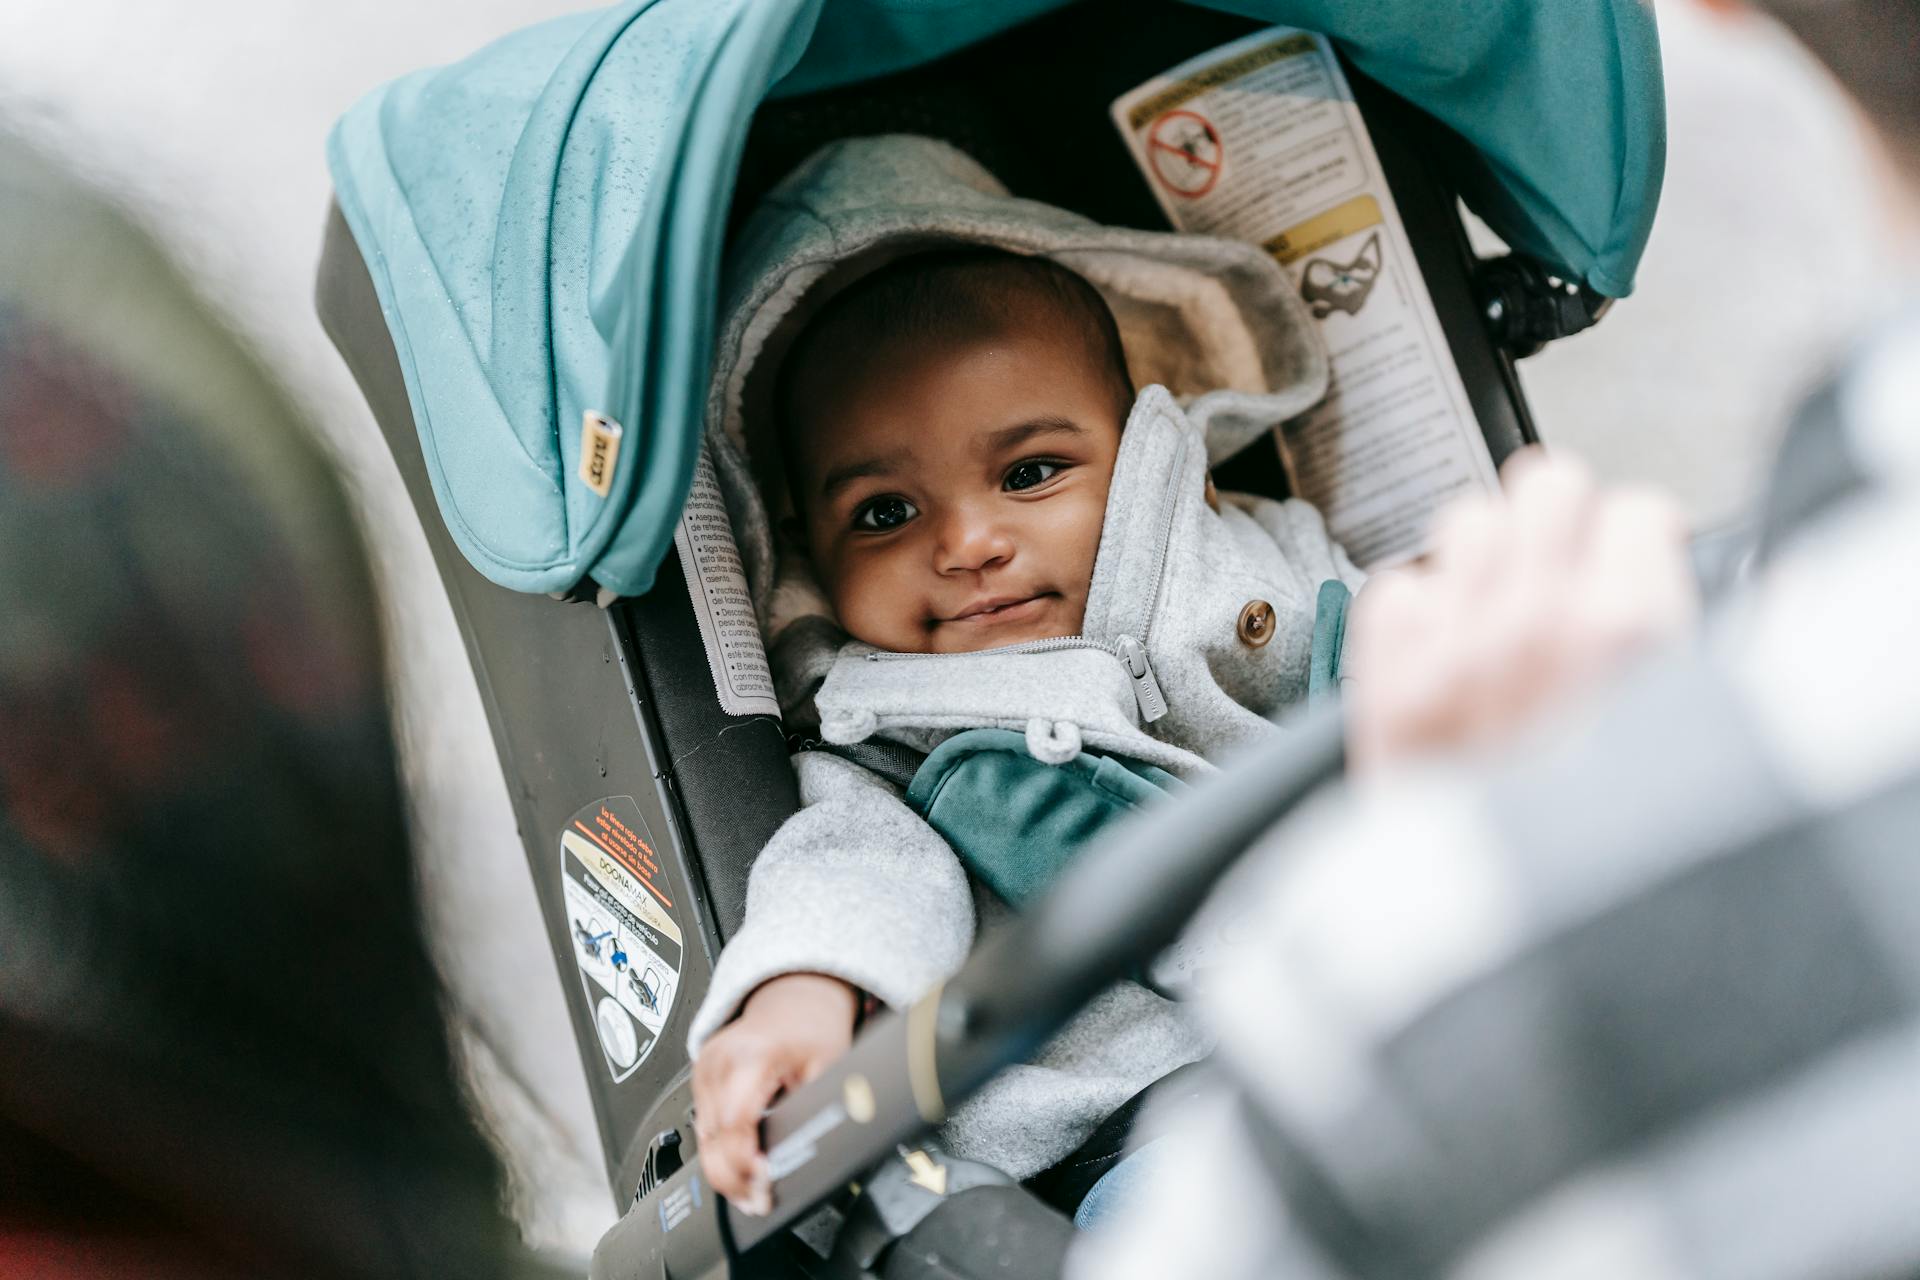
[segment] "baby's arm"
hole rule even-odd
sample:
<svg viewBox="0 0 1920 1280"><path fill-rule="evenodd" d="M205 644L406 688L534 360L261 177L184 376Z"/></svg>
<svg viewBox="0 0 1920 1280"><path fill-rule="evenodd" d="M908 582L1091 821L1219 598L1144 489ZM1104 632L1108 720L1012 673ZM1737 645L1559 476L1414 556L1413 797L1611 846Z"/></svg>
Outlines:
<svg viewBox="0 0 1920 1280"><path fill-rule="evenodd" d="M756 861L749 882L746 922L722 952L710 991L694 1018L689 1042L696 1059L693 1082L702 1166L713 1188L751 1210L765 1203L765 1175L757 1131L763 1110L779 1092L810 1078L847 1048L862 992L889 1006L903 1006L963 963L973 938L972 900L964 872L950 847L889 788L864 771L834 756L812 751L797 758L804 807L784 824Z"/></svg>

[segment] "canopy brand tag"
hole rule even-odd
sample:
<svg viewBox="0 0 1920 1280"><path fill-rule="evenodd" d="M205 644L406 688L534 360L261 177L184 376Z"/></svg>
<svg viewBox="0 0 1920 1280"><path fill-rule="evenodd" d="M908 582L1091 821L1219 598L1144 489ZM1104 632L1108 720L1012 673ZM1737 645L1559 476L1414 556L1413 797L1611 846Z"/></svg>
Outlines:
<svg viewBox="0 0 1920 1280"><path fill-rule="evenodd" d="M588 410L583 415L579 470L580 479L599 496L605 499L610 491L624 431L618 423L596 411Z"/></svg>

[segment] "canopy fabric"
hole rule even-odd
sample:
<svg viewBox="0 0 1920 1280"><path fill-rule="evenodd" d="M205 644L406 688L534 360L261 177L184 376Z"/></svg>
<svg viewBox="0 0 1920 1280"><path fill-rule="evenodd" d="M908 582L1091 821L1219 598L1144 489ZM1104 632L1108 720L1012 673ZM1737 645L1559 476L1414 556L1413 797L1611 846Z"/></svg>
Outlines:
<svg viewBox="0 0 1920 1280"><path fill-rule="evenodd" d="M340 208L369 264L402 366L437 499L455 540L480 572L503 586L532 593L568 589L587 576L623 596L645 592L671 540L700 449L726 215L752 112L769 94L797 95L911 67L1063 5L1067 0L627 0L604 11L566 17L514 33L453 66L416 72L370 93L341 119L328 145ZM1615 297L1627 293L1650 227L1664 161L1664 111L1655 23L1644 0L1477 0L1209 0L1208 7L1329 33L1369 75L1447 123L1478 151L1466 196L1508 241ZM610 490L602 496L578 477L582 414L592 409L624 428Z"/></svg>
<svg viewBox="0 0 1920 1280"><path fill-rule="evenodd" d="M1665 99L1657 30L1649 0L1565 0L1555 3L1473 0L1184 0L1194 5L1329 34L1360 70L1431 114L1473 145L1478 161L1454 176L1467 200L1513 247L1548 261L1609 297L1627 296L1656 210L1665 161ZM1065 3L1061 0L1003 0L959 5L931 0L829 0L802 61L775 89L776 96L805 93L917 65Z"/></svg>

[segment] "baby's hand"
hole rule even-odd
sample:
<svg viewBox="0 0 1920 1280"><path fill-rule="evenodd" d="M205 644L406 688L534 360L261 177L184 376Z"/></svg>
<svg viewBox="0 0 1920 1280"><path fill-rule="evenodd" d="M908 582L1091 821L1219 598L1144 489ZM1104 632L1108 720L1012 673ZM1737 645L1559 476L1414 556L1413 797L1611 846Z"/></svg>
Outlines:
<svg viewBox="0 0 1920 1280"><path fill-rule="evenodd" d="M860 997L853 987L837 978L805 973L780 976L755 989L736 1020L712 1036L702 1048L692 1078L699 1156L709 1184L743 1211L758 1216L771 1210L771 1190L766 1158L760 1149L759 1126L764 1112L778 1094L809 1081L850 1047Z"/></svg>

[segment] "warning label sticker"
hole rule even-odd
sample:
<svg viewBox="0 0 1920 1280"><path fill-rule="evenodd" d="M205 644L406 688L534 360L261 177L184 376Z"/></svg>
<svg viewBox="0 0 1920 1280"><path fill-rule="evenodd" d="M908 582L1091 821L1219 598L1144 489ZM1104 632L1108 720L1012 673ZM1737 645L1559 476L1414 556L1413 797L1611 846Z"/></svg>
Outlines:
<svg viewBox="0 0 1920 1280"><path fill-rule="evenodd" d="M720 703L727 715L779 714L779 708L749 586L734 538L726 505L711 459L703 446L675 539Z"/></svg>
<svg viewBox="0 0 1920 1280"><path fill-rule="evenodd" d="M597 800L576 813L560 837L562 884L576 963L610 1073L616 1082L626 1079L645 1060L661 1034L678 991L685 941L644 819L631 796Z"/></svg>
<svg viewBox="0 0 1920 1280"><path fill-rule="evenodd" d="M1497 487L1494 468L1375 150L1338 59L1323 36L1275 27L1191 59L1117 99L1111 112L1164 212L1177 230L1241 239L1262 246L1290 275L1325 337L1332 369L1332 385L1323 403L1281 429L1281 448L1294 489L1322 509L1334 534L1362 567L1377 569L1423 551L1432 513L1455 495Z"/></svg>

